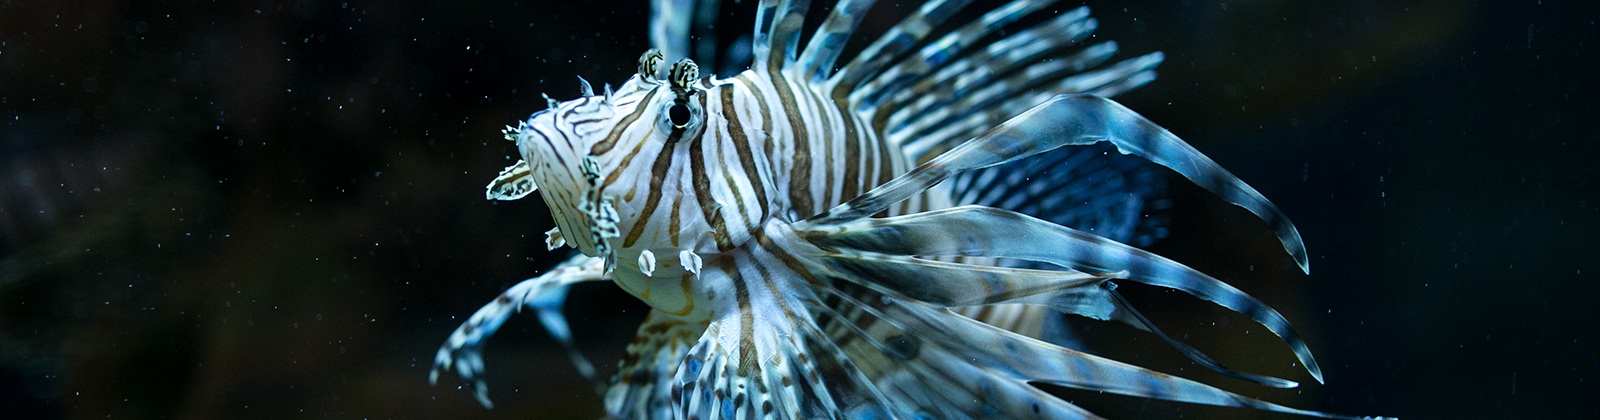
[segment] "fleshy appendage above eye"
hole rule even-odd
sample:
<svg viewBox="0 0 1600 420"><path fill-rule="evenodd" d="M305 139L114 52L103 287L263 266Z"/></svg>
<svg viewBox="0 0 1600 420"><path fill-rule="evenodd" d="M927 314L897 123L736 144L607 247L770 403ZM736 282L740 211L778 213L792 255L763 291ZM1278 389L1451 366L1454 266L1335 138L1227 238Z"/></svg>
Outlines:
<svg viewBox="0 0 1600 420"><path fill-rule="evenodd" d="M663 63L665 59L662 53L658 49L652 48L641 56L637 73L646 83L658 83L657 76L659 67Z"/></svg>
<svg viewBox="0 0 1600 420"><path fill-rule="evenodd" d="M705 93L693 84L698 78L698 67L692 60L683 59L673 65L669 71L667 82L673 96L669 99L660 103L658 129L667 135L666 142L675 142L698 131L705 121L705 112L696 96Z"/></svg>

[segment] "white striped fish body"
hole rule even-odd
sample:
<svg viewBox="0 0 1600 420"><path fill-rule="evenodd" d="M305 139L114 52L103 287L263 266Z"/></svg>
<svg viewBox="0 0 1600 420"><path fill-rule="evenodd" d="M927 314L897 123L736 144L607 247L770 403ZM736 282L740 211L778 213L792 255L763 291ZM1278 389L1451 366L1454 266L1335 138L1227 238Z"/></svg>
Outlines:
<svg viewBox="0 0 1600 420"><path fill-rule="evenodd" d="M586 156L598 163L600 189L617 211L617 236L610 244L618 262L612 277L621 287L666 313L694 319L694 297L711 294L710 290L696 290L680 258L684 251L710 257L739 247L771 220L794 223L844 202L905 172L908 164L898 145L886 144L875 129L812 84L753 69L729 79L694 81L695 93L688 98L704 119L682 129L672 129L667 112L677 98L667 83L636 75L609 97L591 96L565 102L526 121L517 139L525 161L534 167L534 179L563 232L587 232L595 227L579 208L587 187L580 166ZM894 215L949 206L949 194L935 188L885 212ZM599 255L590 236L563 234L563 238L589 256ZM644 252L652 254L653 267L639 266Z"/></svg>
<svg viewBox="0 0 1600 420"><path fill-rule="evenodd" d="M1158 53L1073 77L1062 71L1099 64L1114 47L1103 44L1053 63L1020 65L1087 36L1095 24L1081 7L957 61L950 58L1010 21L1051 4L1044 0L1016 0L912 53L910 49L967 1L934 0L835 73L832 62L872 1L843 0L800 55L796 49L808 1L763 0L759 6L751 69L729 79L700 78L692 61L679 61L660 78L663 55L653 49L641 58L639 72L617 90L552 105L513 130L525 163L509 168L489 187L490 198L515 199L537 186L558 223L548 243L572 245L584 254L545 275L520 283L467 320L439 351L431 376L455 366L464 379L477 380L477 397L487 406L479 346L520 305L533 306L586 376L594 371L574 348L559 306L567 284L610 279L653 308L604 395L610 417L648 419L771 419L1098 418L1029 384L1035 382L1135 396L1340 418L1261 402L1206 385L1059 347L958 315L955 310L1019 323L1000 326L1037 336L1036 316L1043 308L1099 320L1124 322L1155 334L1204 367L1261 384L1293 388L1291 381L1231 371L1161 332L1115 292L1114 279L1178 289L1247 315L1286 341L1309 372L1320 382L1320 369L1282 315L1242 292L1174 261L1095 235L998 207L952 206L951 175L1004 165L1065 146L1107 143L1120 152L1163 165L1266 220L1302 268L1308 265L1294 226L1260 194L1164 129L1096 93L1109 95L1149 82ZM1051 195L1050 184L1012 183L999 186L999 197L1026 200ZM992 77L1018 69L1061 79L1038 94L1026 90L1032 81ZM995 261L1027 261L1055 267L1047 270L996 266Z"/></svg>

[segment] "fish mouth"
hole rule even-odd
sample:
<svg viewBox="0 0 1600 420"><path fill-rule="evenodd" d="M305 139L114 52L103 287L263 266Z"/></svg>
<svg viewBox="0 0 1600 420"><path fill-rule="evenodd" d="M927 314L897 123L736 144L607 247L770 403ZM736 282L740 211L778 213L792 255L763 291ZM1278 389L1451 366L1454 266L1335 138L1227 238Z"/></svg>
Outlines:
<svg viewBox="0 0 1600 420"><path fill-rule="evenodd" d="M591 216L598 207L590 200L592 182L585 177L584 163L595 160L581 149L576 135L565 133L554 127L553 115L548 111L541 111L528 119L518 138L519 152L535 174L540 193L549 209L562 238L566 243L588 256L599 256L595 240L591 233L596 228Z"/></svg>

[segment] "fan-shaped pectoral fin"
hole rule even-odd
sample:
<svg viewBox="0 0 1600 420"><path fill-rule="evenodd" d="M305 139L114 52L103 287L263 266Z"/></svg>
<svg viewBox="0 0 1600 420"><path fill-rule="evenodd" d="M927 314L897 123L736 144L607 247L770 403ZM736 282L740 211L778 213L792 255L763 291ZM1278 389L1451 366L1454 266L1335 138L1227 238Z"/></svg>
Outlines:
<svg viewBox="0 0 1600 420"><path fill-rule="evenodd" d="M1281 314L1236 288L1169 259L1098 236L1057 225L1015 212L985 207L969 206L883 219L866 219L802 232L800 236L826 249L847 249L899 255L938 256L977 256L1037 261L1087 273L1096 274L1180 290L1251 317L1284 340L1314 378L1322 382L1321 372L1309 349Z"/></svg>
<svg viewBox="0 0 1600 420"><path fill-rule="evenodd" d="M715 316L678 366L672 389L678 418L724 419L745 418L785 419L840 418L897 419L891 412L894 403L881 394L851 356L820 329L807 306L817 301L804 281L788 276L782 263L765 259L770 255L733 254L706 260L699 282L716 286L716 297L706 304Z"/></svg>
<svg viewBox="0 0 1600 420"><path fill-rule="evenodd" d="M657 311L652 311L638 330L636 337L627 348L619 369L605 395L605 409L612 419L672 419L672 412L676 402L671 391L674 377L684 356L704 333L706 325L684 322Z"/></svg>
<svg viewBox="0 0 1600 420"><path fill-rule="evenodd" d="M905 256L841 250L822 259L838 277L887 295L908 298L950 308L1017 303L1040 305L1059 311L1099 320L1116 320L1153 333L1196 363L1223 374L1277 388L1291 388L1299 385L1289 380L1229 370L1199 351L1166 335L1117 293L1109 274L1092 274L1071 270L1062 271L984 266L938 261Z"/></svg>
<svg viewBox="0 0 1600 420"><path fill-rule="evenodd" d="M486 199L507 201L521 199L538 190L533 178L530 166L525 160L520 160L515 164L506 168L486 187Z"/></svg>
<svg viewBox="0 0 1600 420"><path fill-rule="evenodd" d="M1052 384L1079 389L1198 404L1244 408L1326 418L1343 419L1367 418L1291 408L1247 397L1190 380L1055 346L950 313L946 310L930 308L911 302L891 301L876 309L885 317L894 320L905 329L915 332L924 343L936 343L938 348L960 358L954 359L984 369L997 377ZM924 349L936 346L924 345Z"/></svg>
<svg viewBox="0 0 1600 420"><path fill-rule="evenodd" d="M579 373L592 381L596 379L593 365L574 347L567 319L561 311L570 284L607 279L602 274L602 259L576 255L543 275L518 283L481 308L455 330L437 352L429 376L430 384L436 384L440 373L454 368L462 379L474 383L474 395L483 406L492 408L482 376L485 369L482 357L482 347L485 341L500 328L510 316L525 306L535 309L541 323L554 338L562 344Z"/></svg>

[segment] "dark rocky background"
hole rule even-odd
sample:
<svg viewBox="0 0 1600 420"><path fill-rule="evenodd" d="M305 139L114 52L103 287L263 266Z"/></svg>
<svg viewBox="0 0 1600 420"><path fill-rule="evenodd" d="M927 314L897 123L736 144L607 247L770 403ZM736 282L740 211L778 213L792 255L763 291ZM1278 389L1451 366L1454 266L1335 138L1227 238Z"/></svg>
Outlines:
<svg viewBox="0 0 1600 420"><path fill-rule="evenodd" d="M515 154L499 128L544 107L541 91L563 99L578 95L575 75L619 84L646 48L647 2L50 1L0 0L0 418L350 418L597 418L600 403L531 316L514 318L488 348L493 410L481 409L453 377L432 388L425 381L433 352L461 320L505 288L555 263L540 241L551 223L539 201L484 202L482 188ZM1152 249L1239 286L1285 313L1313 347L1330 383L1291 390L1264 389L1198 370L1150 336L1107 324L1079 323L1100 353L1296 407L1408 418L1593 418L1600 415L1595 301L1600 208L1597 198L1596 4L1591 2L1430 0L1305 2L1184 0L1152 2L1093 1L1102 39L1118 40L1126 56L1159 50L1168 54L1159 81L1119 99L1189 141L1264 193L1294 218L1312 254L1312 275L1300 275L1261 222L1182 181L1174 182L1172 234ZM1172 293L1131 287L1125 289L1156 321L1232 367L1310 382L1283 346L1239 315ZM581 346L609 374L645 307L611 286L578 287L568 305ZM1062 395L1110 418L1293 418L1285 416L1067 391ZM722 42L748 31L753 0L725 6ZM914 6L885 1L862 30L878 34Z"/></svg>

